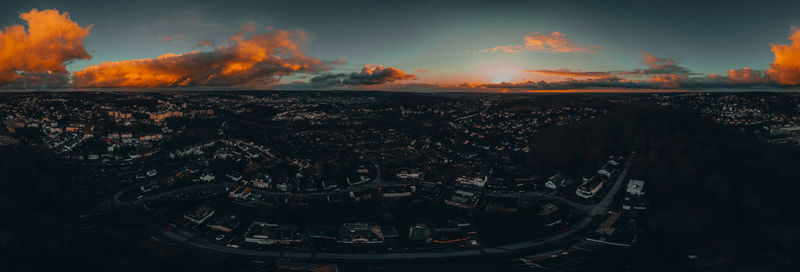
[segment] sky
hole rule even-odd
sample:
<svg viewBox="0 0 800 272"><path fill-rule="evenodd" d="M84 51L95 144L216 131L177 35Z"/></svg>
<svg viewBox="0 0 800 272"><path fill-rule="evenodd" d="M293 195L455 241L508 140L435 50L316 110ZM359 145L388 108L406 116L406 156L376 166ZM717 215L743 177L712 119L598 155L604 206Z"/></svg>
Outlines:
<svg viewBox="0 0 800 272"><path fill-rule="evenodd" d="M800 86L800 35L795 27L800 25L800 1L377 1L81 1L29 0L0 2L0 88L34 88L49 87L99 88L335 89L536 91L566 89L719 89L734 88L785 89Z"/></svg>

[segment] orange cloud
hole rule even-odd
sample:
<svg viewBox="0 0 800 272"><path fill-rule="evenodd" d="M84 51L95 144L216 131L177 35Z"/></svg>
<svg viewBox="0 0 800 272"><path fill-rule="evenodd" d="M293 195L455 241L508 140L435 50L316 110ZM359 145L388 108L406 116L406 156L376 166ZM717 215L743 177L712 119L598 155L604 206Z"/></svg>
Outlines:
<svg viewBox="0 0 800 272"><path fill-rule="evenodd" d="M648 82L661 84L665 87L677 87L681 86L681 83L689 80L689 76L684 74L659 74L653 75L648 79Z"/></svg>
<svg viewBox="0 0 800 272"><path fill-rule="evenodd" d="M39 11L33 8L30 12L22 13L19 17L26 22L27 29L22 25L14 25L6 27L0 32L0 85L18 81L34 80L39 82L20 82L24 83L47 83L46 78L56 75L67 77L67 71L64 63L77 59L92 59L83 46L83 39L88 36L92 26L82 27L71 20L68 13L61 13L54 9Z"/></svg>
<svg viewBox="0 0 800 272"><path fill-rule="evenodd" d="M792 33L788 39L792 41L791 44L772 44L771 50L775 56L774 60L770 67L766 72L766 74L771 80L784 85L800 85L800 28L796 27L792 27Z"/></svg>
<svg viewBox="0 0 800 272"><path fill-rule="evenodd" d="M488 52L497 52L516 53L524 51L542 51L554 53L595 53L596 49L580 46L571 40L567 39L567 35L556 31L548 34L537 32L526 34L523 39L523 44L509 45L502 45L484 49L479 51L483 53Z"/></svg>
<svg viewBox="0 0 800 272"><path fill-rule="evenodd" d="M593 49L579 46L572 41L566 38L567 35L559 32L551 32L549 35L538 32L534 32L526 35L524 39L524 46L527 51L543 51L559 53L571 53L575 52L582 53L594 53L597 52Z"/></svg>
<svg viewBox="0 0 800 272"><path fill-rule="evenodd" d="M181 54L166 54L153 59L143 59L101 63L73 73L73 84L78 87L163 87L186 86L224 86L239 85L264 86L277 82L276 76L287 75L297 72L311 71L325 68L325 64L315 58L307 56L300 47L306 36L304 32L275 31L262 34L254 33L256 27L252 24L246 24L230 38L228 46L221 46L210 52L195 51Z"/></svg>
<svg viewBox="0 0 800 272"><path fill-rule="evenodd" d="M728 81L732 83L737 83L741 84L748 83L766 83L769 79L764 75L763 71L753 70L748 67L744 67L743 69L731 69L727 71L728 77Z"/></svg>

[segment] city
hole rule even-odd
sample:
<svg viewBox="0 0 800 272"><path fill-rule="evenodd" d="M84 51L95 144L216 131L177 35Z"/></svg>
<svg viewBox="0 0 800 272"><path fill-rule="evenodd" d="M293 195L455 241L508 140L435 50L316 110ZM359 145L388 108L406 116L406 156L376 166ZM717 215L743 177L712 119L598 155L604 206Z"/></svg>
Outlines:
<svg viewBox="0 0 800 272"><path fill-rule="evenodd" d="M800 94L740 93L621 94L617 95L420 94L368 92L162 92L154 93L108 92L86 93L2 93L3 153L34 152L63 166L60 180L78 191L59 228L91 237L97 228L120 228L147 251L207 251L223 253L229 258L259 259L261 263L237 264L231 268L253 266L328 269L338 263L386 263L448 260L489 259L508 267L544 269L587 265L606 252L625 252L651 231L650 198L667 199L654 181L665 177L646 170L663 158L640 158L663 151L647 142L654 128L634 126L637 116L690 110L698 122L712 123L764 144L797 146ZM687 256L695 262L720 261L697 252Z"/></svg>
<svg viewBox="0 0 800 272"><path fill-rule="evenodd" d="M370 1L356 0L171 0L29 0L0 2L0 272L102 271L361 272L478 271L750 272L796 271L800 264L800 213L796 212L800 176L800 1L682 0L659 1L443 0Z"/></svg>

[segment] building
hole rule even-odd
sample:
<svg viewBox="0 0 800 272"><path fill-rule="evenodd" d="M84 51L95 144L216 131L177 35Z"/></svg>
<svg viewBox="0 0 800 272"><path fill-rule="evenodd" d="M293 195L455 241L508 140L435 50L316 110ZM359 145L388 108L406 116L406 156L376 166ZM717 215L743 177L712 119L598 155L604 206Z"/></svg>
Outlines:
<svg viewBox="0 0 800 272"><path fill-rule="evenodd" d="M370 180L370 179L362 175L358 175L356 176L348 176L346 179L348 184L351 186L362 184Z"/></svg>
<svg viewBox="0 0 800 272"><path fill-rule="evenodd" d="M457 190L447 198L444 202L446 204L451 205L456 207L468 209L473 208L479 203L480 195L467 191Z"/></svg>
<svg viewBox="0 0 800 272"><path fill-rule="evenodd" d="M641 180L634 179L630 179L628 184L627 185L626 192L632 195L637 196L641 196L645 194L644 189L645 181Z"/></svg>
<svg viewBox="0 0 800 272"><path fill-rule="evenodd" d="M210 171L205 171L199 178L199 180L205 182L209 182L214 181L215 177Z"/></svg>
<svg viewBox="0 0 800 272"><path fill-rule="evenodd" d="M367 189L362 189L364 190L352 191L349 192L349 196L356 201L367 200L372 198L372 194L371 190Z"/></svg>
<svg viewBox="0 0 800 272"><path fill-rule="evenodd" d="M403 180L408 180L410 179L419 180L423 178L423 172L420 171L416 169L406 168L400 168L396 174L397 177Z"/></svg>
<svg viewBox="0 0 800 272"><path fill-rule="evenodd" d="M377 225L361 223L344 223L341 228L336 242L347 244L382 244L385 240L381 228Z"/></svg>
<svg viewBox="0 0 800 272"><path fill-rule="evenodd" d="M596 175L588 179L584 178L584 182L576 189L576 195L577 195L583 198L589 198L593 197L596 193L600 191L604 185L605 179L599 178L598 179Z"/></svg>
<svg viewBox="0 0 800 272"><path fill-rule="evenodd" d="M617 171L616 168L617 164L618 166L618 162L617 162L612 159L609 159L597 172L598 175L603 176L607 178L611 178L611 176Z"/></svg>
<svg viewBox="0 0 800 272"><path fill-rule="evenodd" d="M484 176L483 178L479 177L471 177L461 176L457 178L456 177L456 182L461 185L469 186L473 186L481 188L485 186L488 180L488 176Z"/></svg>
<svg viewBox="0 0 800 272"><path fill-rule="evenodd" d="M255 221L248 228L248 229L244 235L245 242L266 245L279 244L283 245L294 244L302 242L301 235L297 226L291 225L271 224L271 223Z"/></svg>
<svg viewBox="0 0 800 272"><path fill-rule="evenodd" d="M200 206L194 210L184 215L183 217L193 223L198 225L203 223L209 218L214 215L215 211L214 209L208 206Z"/></svg>
<svg viewBox="0 0 800 272"><path fill-rule="evenodd" d="M248 187L237 186L237 188L232 191L229 192L229 197L233 198L238 199L246 200L252 193L250 188Z"/></svg>
<svg viewBox="0 0 800 272"><path fill-rule="evenodd" d="M241 180L243 176L242 175L241 173L234 171L229 173L228 172L225 176L233 181L237 181L237 182Z"/></svg>
<svg viewBox="0 0 800 272"><path fill-rule="evenodd" d="M545 184L545 187L555 190L558 189L566 188L573 185L574 181L565 177L565 176L560 173L559 172L558 174L551 176Z"/></svg>
<svg viewBox="0 0 800 272"><path fill-rule="evenodd" d="M271 176L265 174L263 179L261 178L256 177L252 178L250 182L253 187L260 188L269 188L272 181Z"/></svg>

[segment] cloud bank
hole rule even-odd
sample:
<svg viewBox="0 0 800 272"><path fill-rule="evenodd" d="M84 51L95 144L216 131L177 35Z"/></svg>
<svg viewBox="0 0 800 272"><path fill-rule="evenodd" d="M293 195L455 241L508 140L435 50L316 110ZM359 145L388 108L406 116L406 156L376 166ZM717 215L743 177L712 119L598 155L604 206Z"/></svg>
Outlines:
<svg viewBox="0 0 800 272"><path fill-rule="evenodd" d="M291 32L282 30L259 34L255 32L255 24L246 24L237 33L230 37L228 46L220 46L211 51L196 51L180 54L167 54L151 59L142 59L113 62L105 62L73 73L74 86L81 87L165 87L188 86L225 86L242 85L255 87L268 86L277 82L276 76L288 75L298 72L306 72L327 69L322 61L306 55L301 48L306 39L306 34L301 31Z"/></svg>
<svg viewBox="0 0 800 272"><path fill-rule="evenodd" d="M764 71L754 70L748 67L728 70L726 75L711 74L704 76L693 72L687 68L679 65L674 59L658 57L641 51L642 63L647 68L617 71L574 71L565 69L557 70L525 70L528 72L567 77L563 80L550 82L540 81L529 81L514 83L486 84L481 87L490 88L544 90L609 88L628 89L672 89L681 88L692 89L729 88L745 88L762 86L773 87L781 87L778 83L772 80Z"/></svg>

